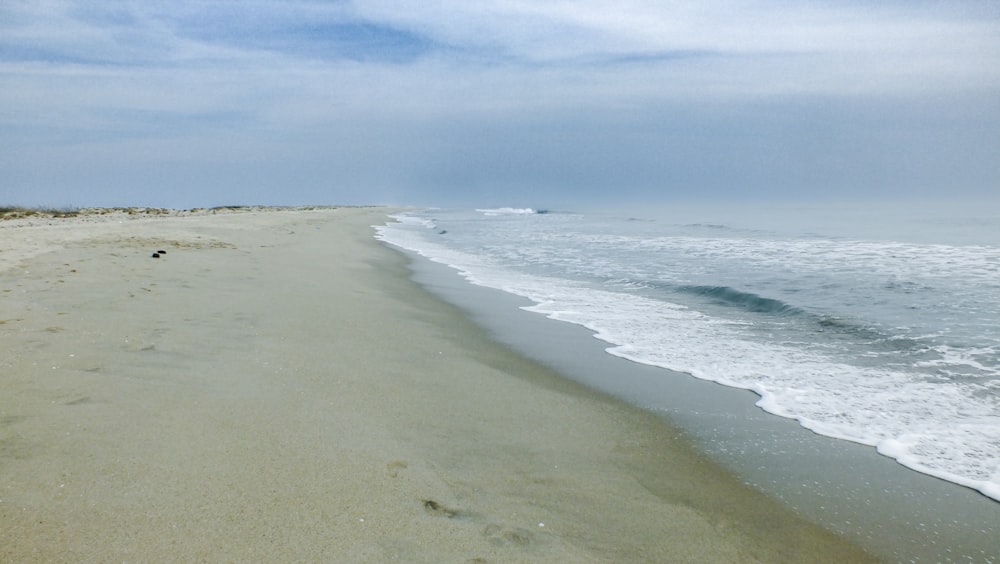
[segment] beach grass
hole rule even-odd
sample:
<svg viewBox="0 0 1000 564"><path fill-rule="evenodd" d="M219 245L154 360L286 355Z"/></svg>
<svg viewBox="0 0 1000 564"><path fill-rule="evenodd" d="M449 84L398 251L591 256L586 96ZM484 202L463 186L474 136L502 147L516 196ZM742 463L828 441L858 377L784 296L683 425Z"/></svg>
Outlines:
<svg viewBox="0 0 1000 564"><path fill-rule="evenodd" d="M4 205L0 205L0 220L5 219L12 219L28 217L35 217L39 216L64 218L69 217L76 217L79 213L79 209L74 207L31 207Z"/></svg>

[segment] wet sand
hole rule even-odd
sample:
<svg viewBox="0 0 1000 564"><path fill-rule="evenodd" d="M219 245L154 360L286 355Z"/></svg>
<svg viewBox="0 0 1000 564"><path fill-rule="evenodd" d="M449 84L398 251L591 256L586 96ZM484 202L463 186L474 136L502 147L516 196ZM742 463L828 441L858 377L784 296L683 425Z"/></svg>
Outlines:
<svg viewBox="0 0 1000 564"><path fill-rule="evenodd" d="M684 436L655 416L587 389L491 340L459 310L435 298L410 280L405 257L374 241L370 225L385 221L385 209L345 208L309 210L244 210L215 214L137 216L127 215L0 222L0 561L211 560L474 562L862 562L869 558L856 547L801 519L775 501L747 487L692 448Z"/></svg>

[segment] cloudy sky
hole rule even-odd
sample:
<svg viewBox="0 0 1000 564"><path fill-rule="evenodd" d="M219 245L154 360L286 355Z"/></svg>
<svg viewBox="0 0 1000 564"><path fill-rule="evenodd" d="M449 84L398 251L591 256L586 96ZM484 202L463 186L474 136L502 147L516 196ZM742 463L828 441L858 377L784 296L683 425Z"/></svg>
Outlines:
<svg viewBox="0 0 1000 564"><path fill-rule="evenodd" d="M735 0L731 2L651 0L271 0L0 0L0 204L68 206L381 203L562 206L601 201L752 200L982 198L1000 195L1000 4L994 0Z"/></svg>

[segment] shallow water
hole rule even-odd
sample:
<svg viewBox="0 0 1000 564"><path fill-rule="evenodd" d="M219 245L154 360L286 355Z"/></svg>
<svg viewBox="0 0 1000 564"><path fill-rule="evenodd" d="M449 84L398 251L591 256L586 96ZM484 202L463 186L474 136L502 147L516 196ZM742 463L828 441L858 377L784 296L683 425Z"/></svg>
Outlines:
<svg viewBox="0 0 1000 564"><path fill-rule="evenodd" d="M710 208L540 213L531 209L431 210L399 216L400 222L381 227L379 238L457 269L470 281L530 299L526 309L588 328L609 344L609 353L641 363L666 368L759 394L758 406L823 435L871 446L907 466L1000 499L1000 251L1000 215L988 208L874 208L873 207Z"/></svg>

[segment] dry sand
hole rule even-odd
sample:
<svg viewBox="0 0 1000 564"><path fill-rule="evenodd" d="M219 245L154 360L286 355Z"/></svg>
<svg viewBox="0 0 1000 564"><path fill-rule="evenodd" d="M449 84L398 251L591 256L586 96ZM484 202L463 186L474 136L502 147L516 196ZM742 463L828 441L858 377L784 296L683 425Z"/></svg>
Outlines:
<svg viewBox="0 0 1000 564"><path fill-rule="evenodd" d="M433 298L408 279L405 257L373 241L370 225L385 221L385 209L247 210L216 214L135 216L125 214L0 222L0 562L63 561L626 562L860 562L869 558L850 544L800 519L704 459L676 432L656 417L585 389L489 340L458 310Z"/></svg>

